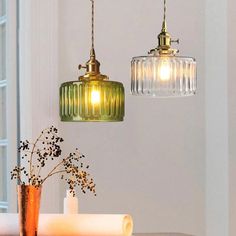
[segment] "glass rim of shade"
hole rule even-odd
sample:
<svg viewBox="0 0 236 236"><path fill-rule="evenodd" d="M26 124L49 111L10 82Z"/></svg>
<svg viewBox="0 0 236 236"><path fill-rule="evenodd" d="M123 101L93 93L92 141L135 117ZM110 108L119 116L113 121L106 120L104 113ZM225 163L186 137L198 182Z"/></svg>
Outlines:
<svg viewBox="0 0 236 236"><path fill-rule="evenodd" d="M97 83L102 83L100 82L114 84L119 85L124 87L123 83L118 81L107 80L93 79L89 80L89 79L87 80L82 80L84 81L79 80L69 81L64 82L60 85L62 86L70 84L79 83L92 83L90 82Z"/></svg>
<svg viewBox="0 0 236 236"><path fill-rule="evenodd" d="M151 55L142 56L138 56L132 57L132 60L143 58L143 59L148 58L168 58L170 60L176 58L182 59L186 59L193 60L193 62L196 62L196 59L194 57L184 56L168 55L155 55L149 54Z"/></svg>

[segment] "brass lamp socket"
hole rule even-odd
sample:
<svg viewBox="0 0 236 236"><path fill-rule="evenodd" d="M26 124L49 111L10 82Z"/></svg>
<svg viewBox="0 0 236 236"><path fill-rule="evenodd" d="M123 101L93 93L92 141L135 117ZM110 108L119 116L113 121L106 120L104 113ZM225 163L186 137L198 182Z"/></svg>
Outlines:
<svg viewBox="0 0 236 236"><path fill-rule="evenodd" d="M162 26L162 30L160 34L158 36L158 47L154 49L150 50L149 54L169 55L174 55L179 52L178 51L177 49L171 48L171 44L174 43L172 42L179 43L179 40L172 40L171 36L167 31L166 22L164 21Z"/></svg>
<svg viewBox="0 0 236 236"><path fill-rule="evenodd" d="M90 59L87 61L86 66L79 65L79 70L83 68L86 69L86 73L82 76L79 77L79 81L90 80L107 80L109 79L108 76L104 75L103 76L100 72L100 62L96 60L95 50L93 49L91 49L90 55Z"/></svg>

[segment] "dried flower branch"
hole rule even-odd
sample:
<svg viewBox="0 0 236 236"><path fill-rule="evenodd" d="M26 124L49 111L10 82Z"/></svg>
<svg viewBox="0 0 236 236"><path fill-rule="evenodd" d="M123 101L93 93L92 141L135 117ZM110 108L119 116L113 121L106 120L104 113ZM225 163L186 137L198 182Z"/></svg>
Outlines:
<svg viewBox="0 0 236 236"><path fill-rule="evenodd" d="M44 166L50 161L58 160L61 156L62 152L60 145L64 140L58 136L58 130L53 126L42 131L38 138L32 144L27 140L20 142L19 153L20 151L22 160L27 160L29 167L29 171L27 171L25 167L16 166L11 172L11 179L17 179L19 182L19 184L26 185L26 184L31 185L38 187L42 186L46 180L52 176L59 174L61 175L61 179L65 180L68 185L71 192L75 195L75 188L79 187L82 192L86 193L87 190L91 192L96 196L95 184L93 178L90 178L90 174L88 172L89 166L84 167L83 158L84 160L85 156L81 154L77 148L75 152L71 153L66 157L59 161L55 166L44 178L41 173ZM27 181L23 181L23 179L27 179Z"/></svg>

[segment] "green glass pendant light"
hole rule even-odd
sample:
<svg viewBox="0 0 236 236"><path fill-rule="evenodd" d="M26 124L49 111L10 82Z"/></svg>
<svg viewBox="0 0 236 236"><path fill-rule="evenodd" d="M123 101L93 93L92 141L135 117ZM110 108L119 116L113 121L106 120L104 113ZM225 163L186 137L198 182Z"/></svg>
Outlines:
<svg viewBox="0 0 236 236"><path fill-rule="evenodd" d="M66 122L112 122L123 121L124 117L124 104L125 100L124 87L122 83L113 81L109 81L108 76L100 74L100 63L96 59L95 51L94 46L94 0L91 0L92 6L92 44L90 54L90 58L85 66L79 65L79 70L83 68L86 69L86 73L77 80L63 83L60 88L60 113L61 121Z"/></svg>

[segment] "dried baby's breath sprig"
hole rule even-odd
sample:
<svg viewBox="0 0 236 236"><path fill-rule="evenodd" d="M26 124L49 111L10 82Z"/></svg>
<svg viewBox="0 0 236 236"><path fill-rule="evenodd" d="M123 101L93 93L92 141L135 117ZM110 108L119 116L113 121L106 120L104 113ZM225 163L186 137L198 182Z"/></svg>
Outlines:
<svg viewBox="0 0 236 236"><path fill-rule="evenodd" d="M94 180L90 176L88 172L89 166L84 166L83 159L85 158L84 154L80 154L78 147L73 153L71 153L66 157L61 160L57 160L61 158L62 151L60 145L64 140L58 136L58 130L53 126L42 131L38 137L35 142L31 143L27 140L20 142L19 152L20 152L22 156L22 160L27 160L29 167L29 171L27 171L25 167L21 167L17 166L11 171L11 179L18 179L19 184L26 185L24 184L32 185L38 187L42 186L45 181L52 176L59 174L61 175L61 179L65 180L68 185L71 192L75 195L75 188L78 187L84 194L87 191L89 191L96 195ZM50 161L54 161L56 159L58 163L52 169L44 178L41 173L46 164ZM22 180L26 179L27 181Z"/></svg>

